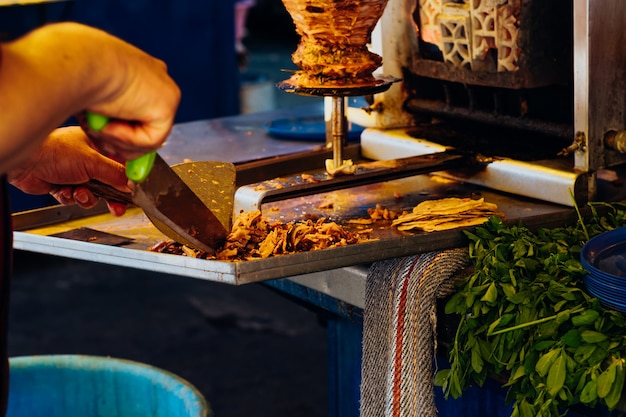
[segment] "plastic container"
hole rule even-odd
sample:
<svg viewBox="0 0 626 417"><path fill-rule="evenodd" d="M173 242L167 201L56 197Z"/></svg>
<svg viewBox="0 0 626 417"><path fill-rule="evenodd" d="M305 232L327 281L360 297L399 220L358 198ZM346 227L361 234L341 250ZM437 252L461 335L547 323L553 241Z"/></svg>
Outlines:
<svg viewBox="0 0 626 417"><path fill-rule="evenodd" d="M131 361L104 357L76 355L46 355L10 358L10 382L9 403L7 417L207 417L212 415L208 404L200 392L187 381L171 373L155 367Z"/></svg>

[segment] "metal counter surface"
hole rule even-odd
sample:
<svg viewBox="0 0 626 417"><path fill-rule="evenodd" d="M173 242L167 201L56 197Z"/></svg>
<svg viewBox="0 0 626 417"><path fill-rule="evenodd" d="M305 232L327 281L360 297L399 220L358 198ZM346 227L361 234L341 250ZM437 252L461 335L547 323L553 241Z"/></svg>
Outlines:
<svg viewBox="0 0 626 417"><path fill-rule="evenodd" d="M279 256L260 260L237 262L206 260L152 252L147 249L165 238L150 223L141 210L132 207L122 218L112 217L101 205L90 212L74 207L55 207L14 214L15 249L163 272L237 285L253 282L284 278L357 307L363 307L368 264L374 261L463 245L466 240L461 230L415 234L399 232L389 226L373 227L372 241L337 248ZM366 226L345 223L352 218L368 218L367 209L379 204L394 210L409 210L420 201L451 196L483 196L488 201L496 203L509 220L523 220L528 225L562 225L566 217L573 214L570 208L512 196L471 185L439 179L428 175L412 177L265 204L262 212L272 220L290 221L310 217L326 217L356 231ZM319 142L275 139L268 135L264 125L271 120L323 114L323 106L315 105L291 109L179 124L175 126L166 144L159 152L169 164L208 160L240 163L261 160L271 161L275 156L320 149L324 144ZM84 227L135 239L133 243L120 247L53 237L48 235ZM321 203L327 199L334 202L332 210L325 209Z"/></svg>
<svg viewBox="0 0 626 417"><path fill-rule="evenodd" d="M319 148L325 144L319 142L278 139L274 139L269 136L264 125L274 120L318 115L322 116L324 111L322 103L309 106L305 106L269 112L264 112L183 123L175 125L165 145L159 150L159 154L171 165L187 161L202 161L206 160L239 163Z"/></svg>

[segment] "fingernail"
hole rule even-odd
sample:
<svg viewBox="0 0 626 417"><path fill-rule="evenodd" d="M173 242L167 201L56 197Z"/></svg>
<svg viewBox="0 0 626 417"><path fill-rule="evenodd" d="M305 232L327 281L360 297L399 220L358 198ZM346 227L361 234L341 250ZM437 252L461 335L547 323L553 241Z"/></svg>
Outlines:
<svg viewBox="0 0 626 417"><path fill-rule="evenodd" d="M109 202L107 202L107 203L110 213L117 217L124 215L126 211L126 205L121 203Z"/></svg>
<svg viewBox="0 0 626 417"><path fill-rule="evenodd" d="M74 197L76 201L80 203L85 204L89 202L89 197L86 192L77 191L74 193Z"/></svg>
<svg viewBox="0 0 626 417"><path fill-rule="evenodd" d="M61 198L66 202L71 201L72 199L72 195L71 190L64 190L60 192Z"/></svg>

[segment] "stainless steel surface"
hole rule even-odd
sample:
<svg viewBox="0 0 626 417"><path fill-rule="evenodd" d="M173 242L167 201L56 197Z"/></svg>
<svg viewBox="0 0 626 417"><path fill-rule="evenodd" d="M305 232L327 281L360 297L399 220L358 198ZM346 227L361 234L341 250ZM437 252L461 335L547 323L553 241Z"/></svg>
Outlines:
<svg viewBox="0 0 626 417"><path fill-rule="evenodd" d="M292 254L251 261L235 262L208 260L151 252L146 249L166 238L151 223L140 209L132 209L123 217L117 218L107 213L60 222L55 220L68 217L61 214L66 209L71 212L73 207L54 207L15 215L14 246L18 249L104 263L167 273L238 285L253 282L330 270L391 258L453 247L466 244L465 237L460 230L431 233L403 233L391 228L388 223L380 226L372 225L371 240L354 245L330 249ZM435 177L421 176L354 188L352 193L334 192L268 204L268 217L273 220L288 221L312 217L326 217L356 231L364 226L350 224L350 219L367 217L367 208L380 204L394 210L412 207L419 200L447 196L454 192L464 196L480 193L488 201L496 203L512 222L523 218L527 223L556 221L563 223L571 211L559 206L552 206L530 201L514 200L506 196L454 182L439 180ZM133 239L133 243L122 247L111 247L93 243L52 237L48 235L87 226L93 229ZM320 208L329 199L335 203L331 210ZM27 217L34 223L50 225L42 227L30 227ZM46 213L50 218L46 222Z"/></svg>
<svg viewBox="0 0 626 417"><path fill-rule="evenodd" d="M574 0L574 105L574 121L575 135L583 139L584 146L576 151L574 164L577 170L595 172L599 169L612 166L626 161L625 155L605 147L605 137L609 132L621 131L626 128L626 72L626 42L624 42L624 22L626 22L626 3L619 0L598 1L590 0ZM594 176L589 179L590 196L594 196L596 192Z"/></svg>
<svg viewBox="0 0 626 417"><path fill-rule="evenodd" d="M237 163L252 161L257 161L267 158L323 148L325 144L316 142L270 138L264 126L269 121L292 117L323 115L323 102L308 106L304 106L272 112L253 113L241 116L236 116L182 123L175 125L165 145L159 151L162 157L171 165L184 162L199 161L223 161Z"/></svg>
<svg viewBox="0 0 626 417"><path fill-rule="evenodd" d="M237 176L236 183L238 187L251 184L264 179L274 179L279 177L290 176L296 173L300 173L318 170L324 165L326 160L333 157L333 150L325 146L321 146L311 150L261 159L249 162L237 164ZM343 150L344 157L357 161L361 160L360 147L358 144L349 144Z"/></svg>
<svg viewBox="0 0 626 417"><path fill-rule="evenodd" d="M587 175L572 169L566 160L551 160L528 162L515 160L508 158L495 158L493 162L486 165L484 169L474 172L470 175L464 175L450 171L438 173L442 176L518 195L567 206L574 206L572 195L577 196L578 203L587 199ZM363 156L374 160L401 158L407 155L421 155L444 151L446 147L424 139L416 139L407 134L405 129L391 129L387 130L370 128L363 132L361 138L361 147Z"/></svg>
<svg viewBox="0 0 626 417"><path fill-rule="evenodd" d="M284 200L336 190L342 190L376 182L387 181L456 168L468 167L474 165L477 161L474 155L463 154L452 151L421 155L395 159L370 161L354 163L354 173L349 175L330 175L324 170L316 170L291 176L278 178L239 187L235 195L235 214L243 211L262 210L263 203Z"/></svg>
<svg viewBox="0 0 626 417"><path fill-rule="evenodd" d="M327 295L339 300L360 308L365 308L365 289L368 272L368 265L356 265L358 266L348 267L302 275L291 277L290 280L306 287Z"/></svg>

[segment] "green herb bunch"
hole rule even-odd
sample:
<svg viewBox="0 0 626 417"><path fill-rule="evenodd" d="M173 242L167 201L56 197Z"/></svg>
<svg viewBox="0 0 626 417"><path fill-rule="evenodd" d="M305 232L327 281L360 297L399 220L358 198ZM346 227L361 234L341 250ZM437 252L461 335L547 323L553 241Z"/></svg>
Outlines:
<svg viewBox="0 0 626 417"><path fill-rule="evenodd" d="M597 299L584 292L583 277L585 273L579 258L581 248L591 236L626 225L626 204L601 204L609 214L598 215L597 204L590 204L591 218L574 226L531 231L522 225L508 226L499 217L493 217L485 224L466 234L470 240L469 253L475 269L446 304L445 312L460 314L460 322L449 352L450 368L439 371L434 382L443 388L445 397L460 398L464 389L475 384L482 386L488 376L506 377L507 401L513 405L512 417L561 417L572 405L581 404L591 407L602 404L611 409L616 407L621 398L626 372L626 318L619 312L604 308Z"/></svg>

